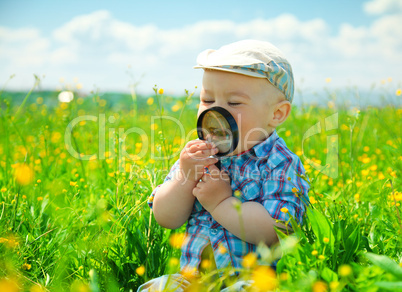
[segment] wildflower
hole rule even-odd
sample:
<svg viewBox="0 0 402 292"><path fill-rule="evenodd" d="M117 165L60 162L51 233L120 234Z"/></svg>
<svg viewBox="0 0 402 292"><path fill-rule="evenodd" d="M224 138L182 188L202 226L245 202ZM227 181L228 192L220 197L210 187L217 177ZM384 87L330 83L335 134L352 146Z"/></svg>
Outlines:
<svg viewBox="0 0 402 292"><path fill-rule="evenodd" d="M397 95L395 96L401 96L402 94L402 89L398 88L400 89L397 89L395 94Z"/></svg>
<svg viewBox="0 0 402 292"><path fill-rule="evenodd" d="M330 83L332 80L333 79L329 77L328 76L325 80L326 83Z"/></svg>
<svg viewBox="0 0 402 292"><path fill-rule="evenodd" d="M58 97L59 101L63 103L67 103L71 102L74 98L74 96L73 92L69 91L63 91L59 93Z"/></svg>
<svg viewBox="0 0 402 292"><path fill-rule="evenodd" d="M172 106L171 110L174 112L176 112L181 108L180 105L176 104Z"/></svg>
<svg viewBox="0 0 402 292"><path fill-rule="evenodd" d="M323 255L319 255L319 257L317 257L321 260L324 260L325 258L325 256Z"/></svg>
<svg viewBox="0 0 402 292"><path fill-rule="evenodd" d="M297 193L300 191L298 189L294 187L293 189L292 187L292 191L293 193Z"/></svg>
<svg viewBox="0 0 402 292"><path fill-rule="evenodd" d="M149 97L147 101L148 106L149 105L152 105L154 103L154 99L151 97Z"/></svg>
<svg viewBox="0 0 402 292"><path fill-rule="evenodd" d="M221 254L225 254L227 251L227 250L221 243L218 248L218 252Z"/></svg>
<svg viewBox="0 0 402 292"><path fill-rule="evenodd" d="M23 195L22 198L25 199L27 198L26 195Z"/></svg>
<svg viewBox="0 0 402 292"><path fill-rule="evenodd" d="M77 182L70 181L70 186L74 186L73 187L77 185Z"/></svg>
<svg viewBox="0 0 402 292"><path fill-rule="evenodd" d="M151 124L150 128L152 129L150 130L154 130L158 129L158 125L154 123L155 124Z"/></svg>
<svg viewBox="0 0 402 292"><path fill-rule="evenodd" d="M343 265L341 265L338 270L339 275L343 277L346 277L352 274L352 270L350 266L345 264Z"/></svg>
<svg viewBox="0 0 402 292"><path fill-rule="evenodd" d="M357 202L359 202L360 197L360 193L359 195L358 193L354 195L354 197Z"/></svg>
<svg viewBox="0 0 402 292"><path fill-rule="evenodd" d="M184 277L188 279L190 279L194 278L197 272L197 270L194 266L193 268L187 267L188 268L184 268L181 272Z"/></svg>
<svg viewBox="0 0 402 292"><path fill-rule="evenodd" d="M316 199L314 197L310 197L310 203L313 204L317 203Z"/></svg>
<svg viewBox="0 0 402 292"><path fill-rule="evenodd" d="M41 196L37 198L38 202L43 201L43 196L42 198Z"/></svg>
<svg viewBox="0 0 402 292"><path fill-rule="evenodd" d="M241 198L241 194L242 194L240 190L235 190L234 192L234 196L239 199Z"/></svg>
<svg viewBox="0 0 402 292"><path fill-rule="evenodd" d="M253 271L252 275L253 285L257 290L258 291L270 291L276 289L277 285L277 280L275 271L271 268L266 266L259 266Z"/></svg>
<svg viewBox="0 0 402 292"><path fill-rule="evenodd" d="M328 291L328 287L326 283L322 281L318 281L314 283L312 287L312 291L315 292L324 292Z"/></svg>
<svg viewBox="0 0 402 292"><path fill-rule="evenodd" d="M285 136L288 137L291 135L291 131L289 130L288 129L285 133Z"/></svg>
<svg viewBox="0 0 402 292"><path fill-rule="evenodd" d="M41 181L39 178L37 181L38 184L42 182Z"/></svg>
<svg viewBox="0 0 402 292"><path fill-rule="evenodd" d="M172 258L170 258L169 261L169 265L172 266L177 266L179 263L179 259L178 259L174 257Z"/></svg>
<svg viewBox="0 0 402 292"><path fill-rule="evenodd" d="M318 253L318 251L316 250L314 250L310 253L314 256L316 256Z"/></svg>
<svg viewBox="0 0 402 292"><path fill-rule="evenodd" d="M325 237L324 237L323 241L325 242L323 243L329 243L329 238Z"/></svg>
<svg viewBox="0 0 402 292"><path fill-rule="evenodd" d="M2 189L1 187L1 192L3 192L3 193L7 191L7 188L3 187Z"/></svg>
<svg viewBox="0 0 402 292"><path fill-rule="evenodd" d="M161 87L158 91L158 92L161 96L164 92L164 89L162 88Z"/></svg>
<svg viewBox="0 0 402 292"><path fill-rule="evenodd" d="M249 253L245 256L244 257L242 263L243 267L248 268L250 268L254 266L257 260L257 255L256 257L255 253Z"/></svg>
<svg viewBox="0 0 402 292"><path fill-rule="evenodd" d="M143 276L145 272L145 267L142 265L136 269L136 273L140 276Z"/></svg>
<svg viewBox="0 0 402 292"><path fill-rule="evenodd" d="M336 290L337 290L337 289L339 286L339 282L337 281L333 281L331 282L330 282L329 286L331 290L331 291Z"/></svg>
<svg viewBox="0 0 402 292"><path fill-rule="evenodd" d="M281 208L280 211L284 213L288 213L289 212L287 208L285 207Z"/></svg>
<svg viewBox="0 0 402 292"><path fill-rule="evenodd" d="M201 268L206 269L210 268L212 265L211 261L207 259L203 259L205 260L202 260L201 264Z"/></svg>
<svg viewBox="0 0 402 292"><path fill-rule="evenodd" d="M26 270L30 270L31 268L31 264L25 263L22 265L22 269Z"/></svg>
<svg viewBox="0 0 402 292"><path fill-rule="evenodd" d="M290 181L291 181L291 177L288 177L287 180Z"/></svg>
<svg viewBox="0 0 402 292"><path fill-rule="evenodd" d="M33 181L34 177L34 173L30 167L28 165L24 164L20 164L16 167L14 175L15 179L19 184L23 185L27 185L31 183Z"/></svg>
<svg viewBox="0 0 402 292"><path fill-rule="evenodd" d="M3 278L3 279L0 280L0 291L4 291L15 292L20 291L20 287L19 289L17 282L15 281Z"/></svg>
<svg viewBox="0 0 402 292"><path fill-rule="evenodd" d="M170 236L169 241L170 245L174 248L181 248L182 245L185 239L185 234L183 233L175 233Z"/></svg>

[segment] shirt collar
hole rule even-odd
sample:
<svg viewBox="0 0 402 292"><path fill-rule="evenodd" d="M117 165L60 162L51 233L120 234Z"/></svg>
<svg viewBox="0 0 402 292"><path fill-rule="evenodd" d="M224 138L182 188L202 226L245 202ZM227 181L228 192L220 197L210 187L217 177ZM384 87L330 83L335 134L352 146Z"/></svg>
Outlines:
<svg viewBox="0 0 402 292"><path fill-rule="evenodd" d="M259 158L267 157L272 148L275 143L275 141L280 138L279 137L275 129L270 135L270 136L263 141L258 144L254 146L250 149L240 154L233 156L225 156L221 158L221 161L224 162L230 161L233 159L239 159L240 157L244 157L245 153L249 153Z"/></svg>
<svg viewBox="0 0 402 292"><path fill-rule="evenodd" d="M268 156L268 155L276 141L279 137L276 131L277 130L274 130L269 137L260 143L256 145L252 148L256 156L260 158Z"/></svg>

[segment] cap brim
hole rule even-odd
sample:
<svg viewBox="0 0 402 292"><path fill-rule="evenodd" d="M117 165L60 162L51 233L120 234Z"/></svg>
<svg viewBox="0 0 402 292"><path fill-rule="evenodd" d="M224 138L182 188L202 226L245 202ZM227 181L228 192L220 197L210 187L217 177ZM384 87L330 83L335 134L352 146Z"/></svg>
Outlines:
<svg viewBox="0 0 402 292"><path fill-rule="evenodd" d="M267 78L267 77L259 73L246 70L238 69L224 68L212 66L204 66L198 65L193 67L195 69L208 69L222 71L239 74L253 77L260 78Z"/></svg>

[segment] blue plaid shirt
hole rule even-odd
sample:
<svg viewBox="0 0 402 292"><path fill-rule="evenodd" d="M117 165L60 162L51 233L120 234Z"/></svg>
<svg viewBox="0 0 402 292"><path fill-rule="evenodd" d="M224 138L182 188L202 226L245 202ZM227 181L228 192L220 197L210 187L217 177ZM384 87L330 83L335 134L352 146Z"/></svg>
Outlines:
<svg viewBox="0 0 402 292"><path fill-rule="evenodd" d="M253 201L262 204L273 218L284 221L288 220L290 214L302 224L306 205L309 201L308 194L309 184L297 175L305 174L304 168L298 156L291 152L287 147L283 139L274 131L266 140L256 145L247 152L234 156L222 157L221 162L221 169L227 171L231 180L231 187L233 191L242 202ZM256 251L256 245L245 242L231 233L214 220L208 211L196 200L191 214L187 223L185 240L182 246L182 252L180 260L181 269L197 270L201 261L201 253L207 245L211 244L217 268L224 268L230 266L237 268L241 267L242 258L249 253ZM179 161L175 162L164 182L171 180L179 169ZM151 198L157 193L158 186L152 191ZM288 213L281 212L281 208L288 208ZM153 199L149 199L148 203L151 208ZM295 187L299 193L295 196Z"/></svg>

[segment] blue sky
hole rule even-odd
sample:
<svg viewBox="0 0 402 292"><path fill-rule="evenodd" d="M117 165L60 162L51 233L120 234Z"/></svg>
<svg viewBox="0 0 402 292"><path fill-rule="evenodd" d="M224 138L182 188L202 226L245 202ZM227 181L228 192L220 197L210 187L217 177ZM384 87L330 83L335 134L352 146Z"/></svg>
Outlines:
<svg viewBox="0 0 402 292"><path fill-rule="evenodd" d="M52 89L79 85L82 91L87 92L96 88L101 91L113 90L128 91L130 83L138 82L137 92L149 93L155 84L174 94L182 94L184 90L200 86L202 71L192 69L198 53L205 49L219 47L229 42L247 38L252 38L270 41L281 49L292 63L297 89L318 89L328 86L356 86L367 88L384 80L392 80L396 87L402 81L400 70L402 57L402 0L384 0L352 1L348 0L318 1L229 1L225 0L183 1L36 1L20 0L10 1L0 0L0 85L4 84L12 73L17 75L7 83L7 89L28 89L33 83L33 73L42 76L42 87Z"/></svg>

